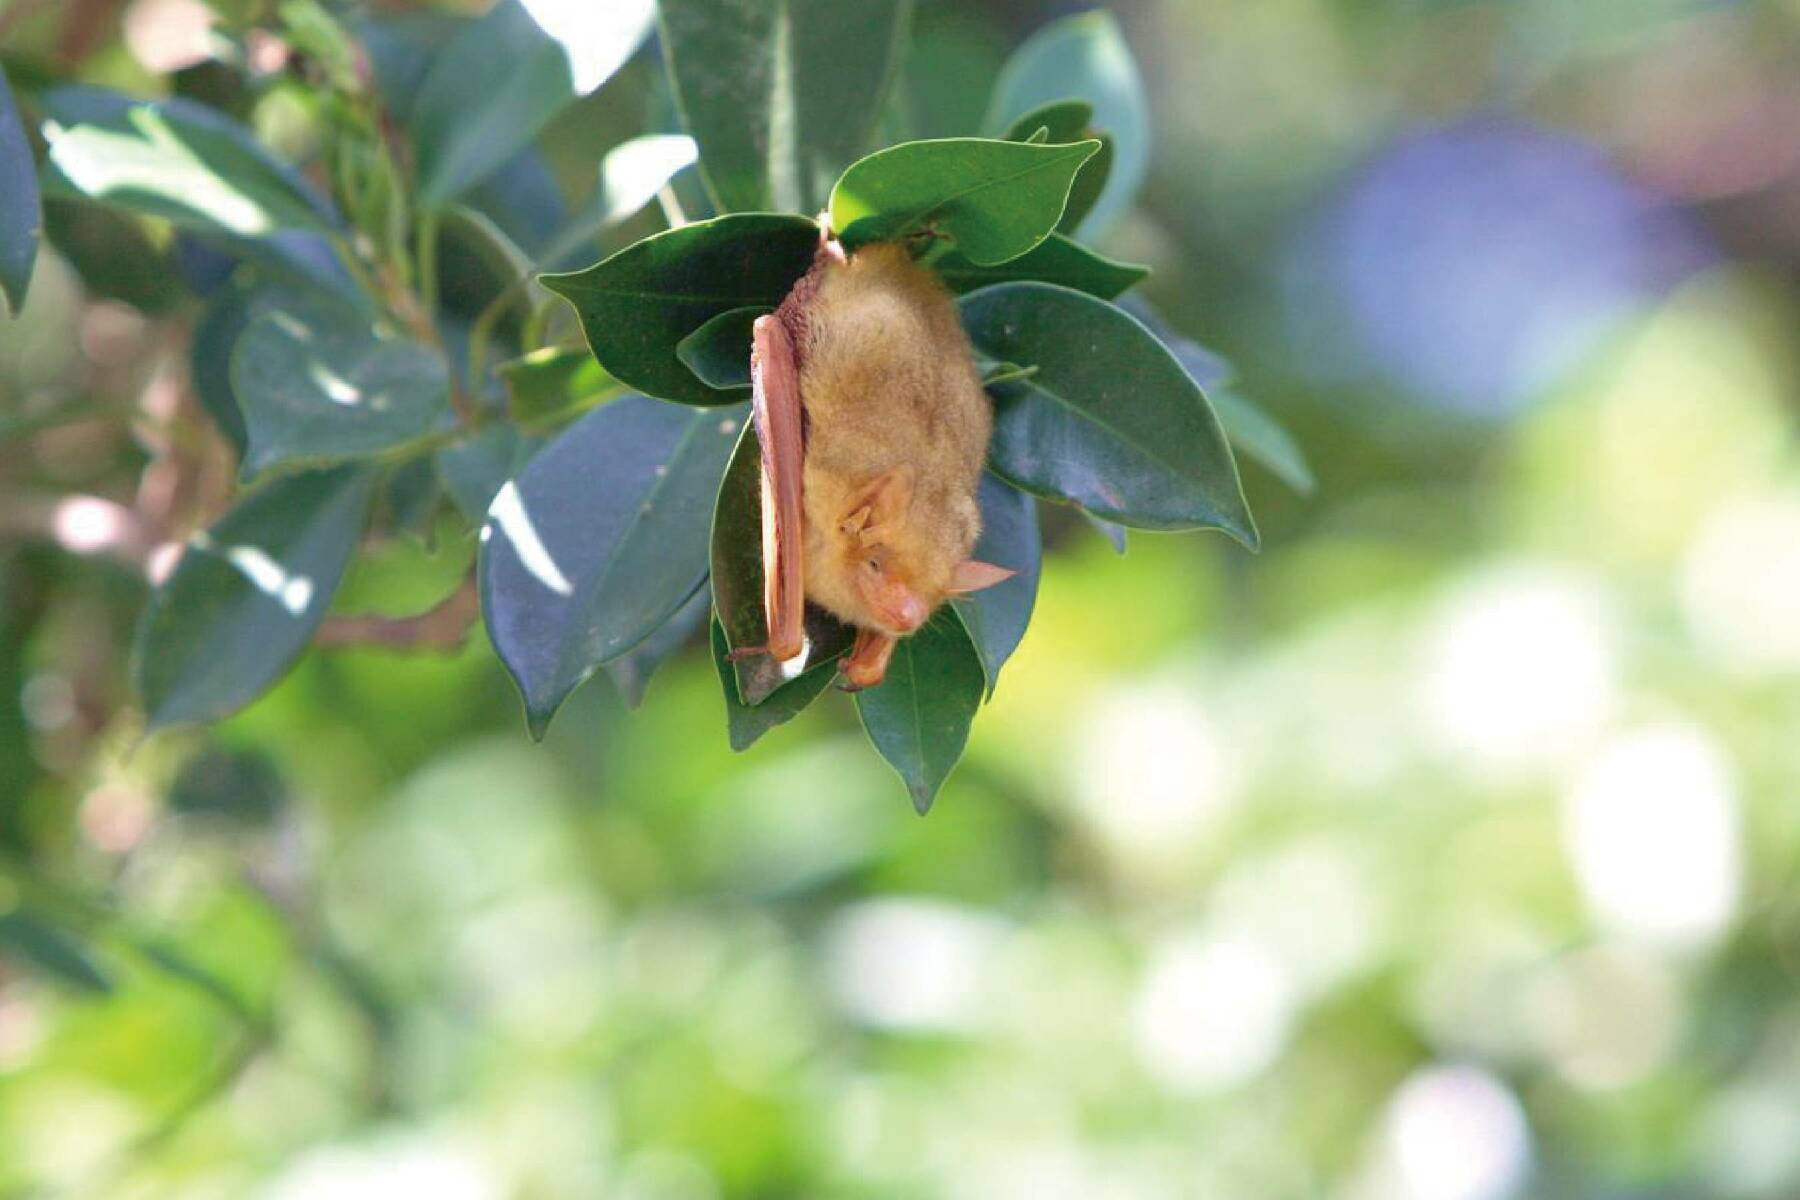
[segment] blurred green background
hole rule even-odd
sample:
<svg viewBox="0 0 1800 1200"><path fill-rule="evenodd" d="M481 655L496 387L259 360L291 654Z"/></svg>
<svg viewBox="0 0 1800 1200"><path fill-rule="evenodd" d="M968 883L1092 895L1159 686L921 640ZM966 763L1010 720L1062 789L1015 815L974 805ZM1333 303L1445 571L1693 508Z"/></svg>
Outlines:
<svg viewBox="0 0 1800 1200"><path fill-rule="evenodd" d="M539 747L484 637L452 656L315 650L275 692L217 730L139 738L124 663L142 584L61 528L61 548L19 537L26 492L47 487L152 503L167 413L184 399L183 329L155 272L99 295L47 249L22 320L0 326L0 395L9 414L130 394L137 416L10 438L0 465L0 941L0 1195L151 1198L846 1197L1500 1200L1505 1197L1793 1197L1800 1185L1800 472L1792 442L1800 252L1800 5L1787 0L1139 0L1114 6L1151 85L1158 149L1141 204L1102 247L1157 268L1145 290L1182 329L1231 357L1250 393L1295 429L1319 479L1311 497L1245 469L1267 548L1253 558L1218 536L1132 536L1127 554L1057 513L1035 621L942 797L922 820L837 698L734 756L703 646L663 667L635 712L603 676L579 692ZM0 47L77 63L80 77L148 93L206 49L199 0L64 4L0 3ZM927 132L972 128L1007 49L1073 4L923 2L904 93ZM340 609L410 612L454 585L474 540L449 525L434 542L394 535L354 569ZM572 205L605 147L641 129L658 70L648 53L551 128L544 146ZM304 121L276 92L251 118L268 138L304 145ZM79 938L50 942L24 911L52 913Z"/></svg>

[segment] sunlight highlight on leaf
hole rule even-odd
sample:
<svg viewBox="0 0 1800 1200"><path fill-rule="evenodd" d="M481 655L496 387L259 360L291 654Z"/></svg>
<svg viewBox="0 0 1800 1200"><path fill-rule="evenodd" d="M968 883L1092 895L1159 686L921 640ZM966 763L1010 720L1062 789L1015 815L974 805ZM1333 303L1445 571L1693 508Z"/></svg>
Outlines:
<svg viewBox="0 0 1800 1200"><path fill-rule="evenodd" d="M532 523L515 483L509 480L497 494L489 510L489 516L493 524L483 528L481 536L485 542L492 527L497 526L517 552L521 563L533 577L554 593L565 596L573 594L573 584L564 576Z"/></svg>

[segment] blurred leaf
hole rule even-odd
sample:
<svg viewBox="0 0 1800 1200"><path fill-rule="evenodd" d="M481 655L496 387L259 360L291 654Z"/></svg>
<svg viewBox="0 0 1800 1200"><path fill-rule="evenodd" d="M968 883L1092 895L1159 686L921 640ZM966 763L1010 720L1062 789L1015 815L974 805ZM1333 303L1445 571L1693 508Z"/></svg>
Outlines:
<svg viewBox="0 0 1800 1200"><path fill-rule="evenodd" d="M650 134L625 141L609 150L602 160L598 189L589 204L560 231L541 260L552 267L593 239L598 233L632 216L648 204L675 175L696 161L697 153L693 140L685 135Z"/></svg>
<svg viewBox="0 0 1800 1200"><path fill-rule="evenodd" d="M546 346L496 368L507 389L509 414L514 422L526 426L543 426L567 419L619 391L622 386L603 369L587 349Z"/></svg>
<svg viewBox="0 0 1800 1200"><path fill-rule="evenodd" d="M52 193L84 196L171 221L182 228L255 239L284 228L334 233L340 224L333 210L297 172L258 144L249 130L214 110L179 99L152 103L96 88L66 85L42 97L48 153L45 184Z"/></svg>
<svg viewBox="0 0 1800 1200"><path fill-rule="evenodd" d="M439 451L434 460L440 477L458 509L472 525L484 523L493 500L503 485L516 476L542 445L539 439L527 436L509 424L495 421L471 436Z"/></svg>
<svg viewBox="0 0 1800 1200"><path fill-rule="evenodd" d="M378 88L393 119L407 125L419 90L430 70L434 56L471 22L452 14L427 10L416 12L397 12L353 20L351 27L370 58Z"/></svg>
<svg viewBox="0 0 1800 1200"><path fill-rule="evenodd" d="M1218 387L1208 392L1208 397L1236 450L1260 463L1296 492L1306 496L1314 490L1316 481L1302 450L1289 432L1263 409L1230 388Z"/></svg>
<svg viewBox="0 0 1800 1200"><path fill-rule="evenodd" d="M257 827L271 825L288 803L287 788L272 758L259 751L238 751L212 745L191 757L183 765L169 791L166 802L170 810L180 815L219 818L242 825Z"/></svg>
<svg viewBox="0 0 1800 1200"><path fill-rule="evenodd" d="M195 392L202 406L241 459L247 442L245 423L231 384L231 356L238 339L249 326L255 301L253 295L242 289L228 286L220 291L208 306L195 329L190 347L190 375Z"/></svg>
<svg viewBox="0 0 1800 1200"><path fill-rule="evenodd" d="M34 266L43 223L35 162L4 71L0 68L0 298L10 316L21 311Z"/></svg>
<svg viewBox="0 0 1800 1200"><path fill-rule="evenodd" d="M1100 145L1096 140L1055 147L969 137L905 143L877 152L850 166L831 192L830 213L833 227L848 248L874 241L894 240L930 228L953 239L962 255L980 266L1004 262L1029 252L1053 232L1063 212L1075 174Z"/></svg>
<svg viewBox="0 0 1800 1200"><path fill-rule="evenodd" d="M716 315L750 305L777 306L810 266L818 243L818 226L806 217L772 214L740 214L692 224L647 238L584 271L542 276L541 283L574 305L596 358L617 380L655 397L696 405L730 404L742 398L734 391L720 391L700 382L676 355L679 342Z"/></svg>
<svg viewBox="0 0 1800 1200"><path fill-rule="evenodd" d="M720 485L712 525L710 558L713 605L731 649L766 645L767 629L763 603L763 570L761 550L760 448L753 425L743 433ZM798 667L808 669L846 653L855 634L821 609L808 605L805 618L807 654ZM761 704L790 678L781 665L766 655L747 656L734 664L740 701L752 706Z"/></svg>
<svg viewBox="0 0 1800 1200"><path fill-rule="evenodd" d="M1102 146L1078 173L1062 217L1057 224L1058 231L1072 236L1096 204L1110 176L1114 153L1112 136L1092 128L1093 106L1085 100L1059 100L1042 105L1015 120L1004 136L1009 140L1064 144L1096 137Z"/></svg>
<svg viewBox="0 0 1800 1200"><path fill-rule="evenodd" d="M485 213L466 205L452 204L444 210L439 228L441 238L453 243L464 252L478 259L496 286L494 291L531 277L535 265L531 257L522 249ZM521 292L521 305L525 301Z"/></svg>
<svg viewBox="0 0 1800 1200"><path fill-rule="evenodd" d="M765 733L797 716L831 685L838 672L835 658L813 663L802 673L784 682L757 704L749 706L740 699L735 670L728 659L730 647L721 624L715 618L710 624L710 644L713 661L721 683L726 711L729 743L734 752L746 750Z"/></svg>
<svg viewBox="0 0 1800 1200"><path fill-rule="evenodd" d="M456 418L449 402L449 374L440 352L405 338L385 336L359 315L318 298L296 296L261 301L232 354L231 384L244 418L248 441L243 470L251 474L282 463L326 463L370 456L454 427Z"/></svg>
<svg viewBox="0 0 1800 1200"><path fill-rule="evenodd" d="M83 284L97 296L118 300L151 315L165 313L188 294L169 248L155 244L146 233L141 217L86 200L49 197L43 203L44 235L81 277Z"/></svg>
<svg viewBox="0 0 1800 1200"><path fill-rule="evenodd" d="M857 707L865 728L878 751L899 772L919 814L927 813L941 786L961 756L984 690L985 678L982 662L961 621L949 611L941 610L922 630L898 641L884 683L856 694Z"/></svg>
<svg viewBox="0 0 1800 1200"><path fill-rule="evenodd" d="M719 3L714 0L662 0L660 8L664 53L686 126L698 145L701 167L720 211L777 210L810 214L818 210L837 172L869 147L876 118L898 65L910 13L910 0L786 0L782 3Z"/></svg>
<svg viewBox="0 0 1800 1200"><path fill-rule="evenodd" d="M918 8L881 129L885 144L919 139L962 136L981 128L990 85L1003 60L1003 49L987 18L967 7L938 4Z"/></svg>
<svg viewBox="0 0 1800 1200"><path fill-rule="evenodd" d="M1226 438L1203 393L1168 350L1136 320L1112 305L1075 291L1046 284L1024 282L993 285L962 298L963 318L976 348L987 356L1040 368L1032 378L995 386L996 426L990 449L991 465L1003 478L1037 495L1072 501L1094 513L1133 527L1153 529L1220 528L1253 549L1258 541Z"/></svg>
<svg viewBox="0 0 1800 1200"><path fill-rule="evenodd" d="M384 533L412 535L429 547L435 535L434 519L444 490L431 457L422 455L400 463L388 471L381 485L379 502L377 506L379 529Z"/></svg>
<svg viewBox="0 0 1800 1200"><path fill-rule="evenodd" d="M173 574L152 595L140 621L133 647L133 674L151 729L221 718L250 703L282 675L307 644L325 612L362 533L373 490L374 472L342 468L281 478L247 495L209 531L193 536Z"/></svg>
<svg viewBox="0 0 1800 1200"><path fill-rule="evenodd" d="M708 524L719 480L748 413L748 404L721 412L693 411L630 394L589 414L544 447L512 483L499 489L482 532L481 571L482 609L493 643L520 688L532 733L540 738L563 700L601 664L630 651L666 621L701 586L707 571Z"/></svg>
<svg viewBox="0 0 1800 1200"><path fill-rule="evenodd" d="M513 246L530 255L534 266L544 258L544 252L555 234L568 220L562 189L544 153L535 146L527 146L463 195L465 206L486 216Z"/></svg>
<svg viewBox="0 0 1800 1200"><path fill-rule="evenodd" d="M1112 299L1136 285L1149 274L1149 268L1106 258L1059 233L1054 233L1030 251L1001 264L980 266L954 251L928 264L954 292L963 293L994 283L1021 280L1034 280L1071 287L1103 299Z"/></svg>
<svg viewBox="0 0 1800 1200"><path fill-rule="evenodd" d="M0 958L7 958L81 991L103 995L112 993L112 983L85 946L71 935L45 919L21 908L0 915Z"/></svg>
<svg viewBox="0 0 1800 1200"><path fill-rule="evenodd" d="M550 119L573 99L594 90L629 58L647 31L653 14L650 0L615 0L607 4L583 3L579 0L502 0L485 15L461 29L434 58L413 102L409 123L417 150L419 201L428 208L439 208L483 179L533 141Z"/></svg>
<svg viewBox="0 0 1800 1200"><path fill-rule="evenodd" d="M767 306L752 306L729 311L711 319L679 343L676 349L677 357L708 386L722 390L752 388L750 361L755 321L774 310Z"/></svg>
<svg viewBox="0 0 1800 1200"><path fill-rule="evenodd" d="M1226 359L1175 330L1148 301L1134 294L1119 305L1133 315L1165 345L1207 395L1235 449L1259 462L1301 495L1310 494L1317 483L1300 447L1288 431L1263 409L1226 387L1236 372Z"/></svg>
<svg viewBox="0 0 1800 1200"><path fill-rule="evenodd" d="M1034 33L1009 58L996 83L984 129L1002 132L1024 115L1047 104L1080 98L1093 104L1093 126L1111 136L1114 162L1103 192L1081 229L1089 237L1101 236L1132 203L1148 171L1151 143L1149 108L1138 70L1115 17L1103 8L1059 20Z"/></svg>
<svg viewBox="0 0 1800 1200"><path fill-rule="evenodd" d="M711 607L710 592L703 583L678 611L628 653L605 664L603 668L620 692L628 707L635 708L641 704L651 677L660 665L683 647L706 622Z"/></svg>
<svg viewBox="0 0 1800 1200"><path fill-rule="evenodd" d="M1126 553L1128 542L1128 530L1123 526L1090 513L1083 509L1077 509L1083 519L1112 546L1116 554L1121 555Z"/></svg>
<svg viewBox="0 0 1800 1200"><path fill-rule="evenodd" d="M984 528L971 557L1018 572L1010 580L952 600L952 607L962 621L982 665L989 697L994 693L1000 669L1022 640L1034 607L1041 569L1042 550L1035 500L985 471L981 478L979 498Z"/></svg>

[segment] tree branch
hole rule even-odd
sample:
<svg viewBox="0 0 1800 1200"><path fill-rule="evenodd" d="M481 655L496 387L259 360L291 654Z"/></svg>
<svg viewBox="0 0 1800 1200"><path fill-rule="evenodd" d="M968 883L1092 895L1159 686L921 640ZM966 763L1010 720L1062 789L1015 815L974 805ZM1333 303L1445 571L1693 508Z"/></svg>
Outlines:
<svg viewBox="0 0 1800 1200"><path fill-rule="evenodd" d="M472 569L456 590L430 609L411 616L393 617L370 614L342 614L326 617L313 640L317 646L330 647L377 645L398 649L451 651L462 645L480 612L475 573Z"/></svg>

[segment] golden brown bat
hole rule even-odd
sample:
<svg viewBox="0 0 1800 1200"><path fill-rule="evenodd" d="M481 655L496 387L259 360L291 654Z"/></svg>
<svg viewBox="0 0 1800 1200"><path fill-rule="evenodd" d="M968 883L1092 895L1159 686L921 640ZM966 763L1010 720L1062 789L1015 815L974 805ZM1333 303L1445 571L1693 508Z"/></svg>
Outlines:
<svg viewBox="0 0 1800 1200"><path fill-rule="evenodd" d="M876 243L847 254L826 227L813 265L773 314L756 320L752 356L754 407L761 447L762 546L767 643L733 655L766 652L782 662L802 652L804 605L809 599L857 630L858 637L841 670L851 690L880 684L898 639L920 628L948 597L999 583L1015 572L969 558L981 529L977 490L992 425L992 411L949 291L899 243Z"/></svg>

